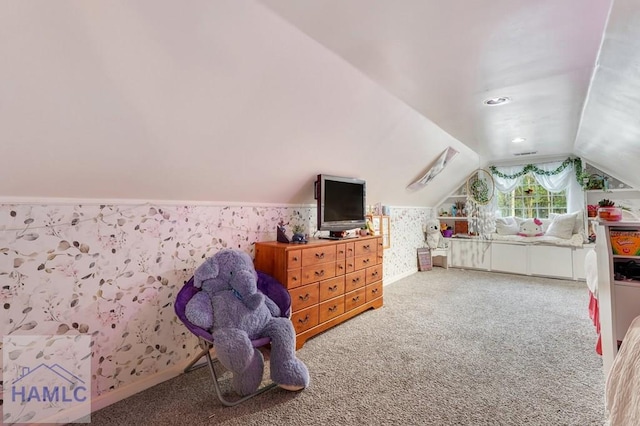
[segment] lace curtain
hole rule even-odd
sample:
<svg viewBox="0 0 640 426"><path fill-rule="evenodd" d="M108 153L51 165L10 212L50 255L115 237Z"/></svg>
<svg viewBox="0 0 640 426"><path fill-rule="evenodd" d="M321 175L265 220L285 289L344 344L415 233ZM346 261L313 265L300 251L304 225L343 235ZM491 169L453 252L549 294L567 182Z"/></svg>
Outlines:
<svg viewBox="0 0 640 426"><path fill-rule="evenodd" d="M583 209L584 201L584 194L581 187L576 178L576 174L573 161L567 160L563 161L536 164L512 166L491 166L496 188L498 191L506 193L514 190L522 180L522 178L526 172L531 172L538 183L548 191L553 192L559 192L566 189L568 213Z"/></svg>

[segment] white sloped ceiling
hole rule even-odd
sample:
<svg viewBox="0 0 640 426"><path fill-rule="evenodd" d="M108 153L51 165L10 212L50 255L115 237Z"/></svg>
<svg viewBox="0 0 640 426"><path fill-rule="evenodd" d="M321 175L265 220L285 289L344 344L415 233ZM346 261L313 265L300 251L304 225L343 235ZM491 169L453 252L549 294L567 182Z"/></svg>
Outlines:
<svg viewBox="0 0 640 426"><path fill-rule="evenodd" d="M316 174L323 173L364 178L368 185L368 201L394 205L429 206L438 201L480 164L478 155L337 55L255 1L192 1L185 3L146 0L133 2L32 1L28 2L4 2L0 7L0 111L1 165L0 197L44 197L282 203L312 203L312 182ZM415 193L405 190L450 145L461 153L428 187Z"/></svg>

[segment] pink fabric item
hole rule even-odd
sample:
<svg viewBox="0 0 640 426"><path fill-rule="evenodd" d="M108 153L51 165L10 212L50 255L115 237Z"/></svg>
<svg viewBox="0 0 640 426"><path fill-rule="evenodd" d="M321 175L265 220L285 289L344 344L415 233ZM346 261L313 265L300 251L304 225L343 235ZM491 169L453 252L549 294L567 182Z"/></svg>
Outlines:
<svg viewBox="0 0 640 426"><path fill-rule="evenodd" d="M589 290L589 314L591 318L596 329L597 336L596 347L596 352L602 357L602 351L600 331L599 313L598 300L594 297L593 293Z"/></svg>

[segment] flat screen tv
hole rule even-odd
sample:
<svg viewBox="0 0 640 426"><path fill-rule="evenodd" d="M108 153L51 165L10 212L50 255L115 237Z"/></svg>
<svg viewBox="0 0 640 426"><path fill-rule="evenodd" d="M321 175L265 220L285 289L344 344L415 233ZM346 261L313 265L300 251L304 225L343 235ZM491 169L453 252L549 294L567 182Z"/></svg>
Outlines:
<svg viewBox="0 0 640 426"><path fill-rule="evenodd" d="M318 229L322 231L329 231L329 238L344 238L347 230L364 227L366 223L366 182L360 179L319 174L315 185L317 204Z"/></svg>

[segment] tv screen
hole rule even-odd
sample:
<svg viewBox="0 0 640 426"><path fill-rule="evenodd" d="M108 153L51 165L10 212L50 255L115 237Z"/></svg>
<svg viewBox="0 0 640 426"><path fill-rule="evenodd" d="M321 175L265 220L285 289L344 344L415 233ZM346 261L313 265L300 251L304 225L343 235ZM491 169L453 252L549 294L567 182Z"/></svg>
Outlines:
<svg viewBox="0 0 640 426"><path fill-rule="evenodd" d="M316 185L316 193L318 208L318 230L337 232L363 227L365 223L366 199L366 184L364 180L354 178L325 175L320 174L318 177Z"/></svg>

